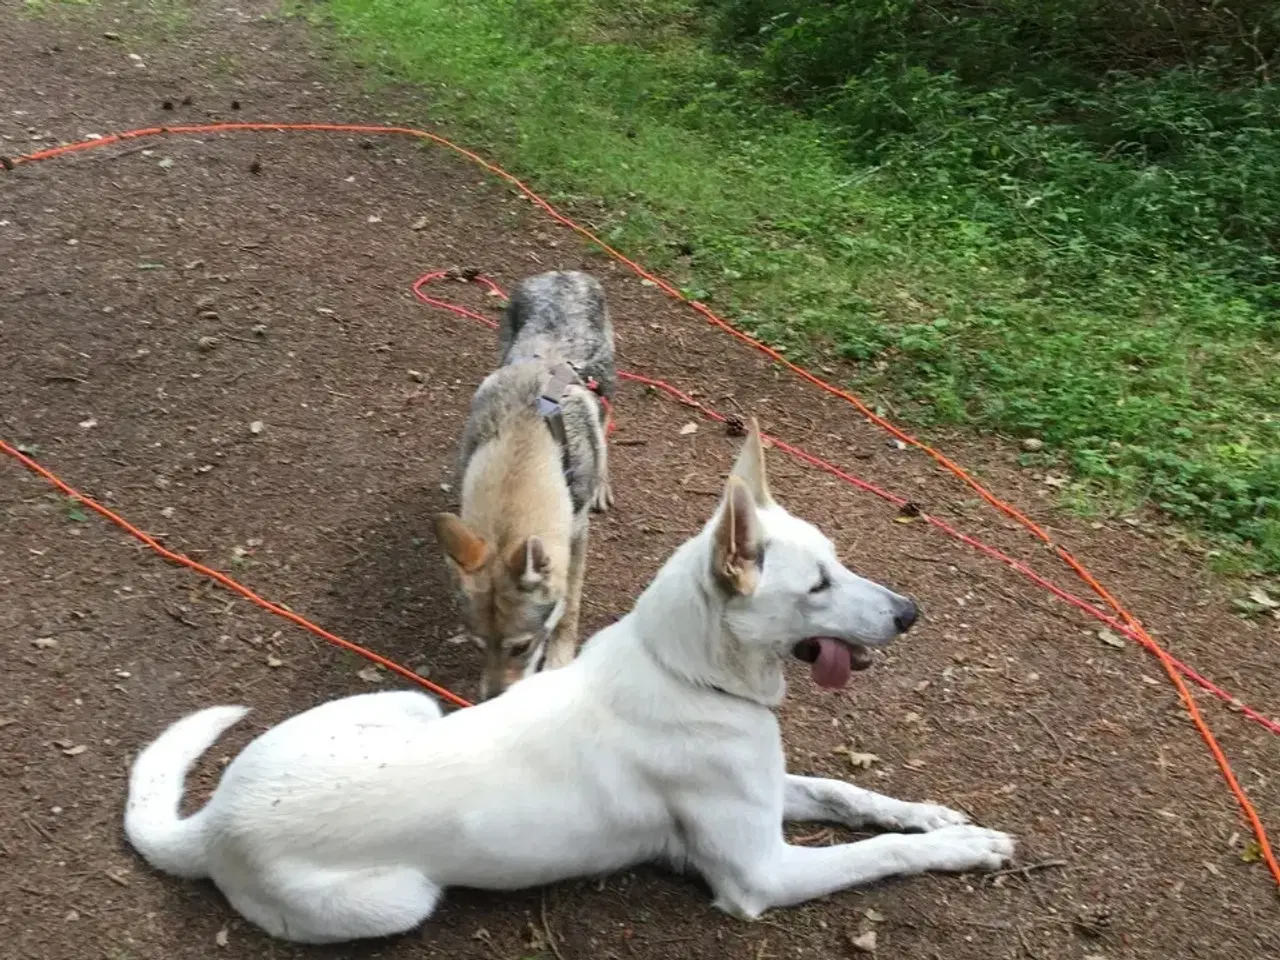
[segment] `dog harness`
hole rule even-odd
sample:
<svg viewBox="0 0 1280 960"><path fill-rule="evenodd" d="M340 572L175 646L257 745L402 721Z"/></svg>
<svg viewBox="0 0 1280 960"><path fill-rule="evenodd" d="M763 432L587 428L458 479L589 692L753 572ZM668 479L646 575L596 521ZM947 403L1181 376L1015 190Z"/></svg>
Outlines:
<svg viewBox="0 0 1280 960"><path fill-rule="evenodd" d="M561 450L562 458L562 470L572 494L573 489L570 453L562 406L565 395L571 386L584 386L594 394L600 402L606 416L606 436L612 426L611 415L608 402L601 392L598 382L591 378L584 381L572 363L561 361L552 367L546 377L536 400L536 408ZM584 506L574 498L574 509L576 514Z"/></svg>
<svg viewBox="0 0 1280 960"><path fill-rule="evenodd" d="M576 370L570 363L562 361L550 369L536 402L538 413L545 420L551 433L562 449L566 460L566 473L568 452L567 436L563 414L562 402L570 386L583 384Z"/></svg>

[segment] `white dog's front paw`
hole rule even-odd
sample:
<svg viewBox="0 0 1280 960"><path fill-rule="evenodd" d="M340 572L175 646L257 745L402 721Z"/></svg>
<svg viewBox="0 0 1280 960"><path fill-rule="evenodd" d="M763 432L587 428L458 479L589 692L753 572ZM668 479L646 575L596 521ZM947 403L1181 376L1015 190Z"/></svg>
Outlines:
<svg viewBox="0 0 1280 960"><path fill-rule="evenodd" d="M970 819L961 812L939 805L927 803L904 803L902 809L895 813L893 826L900 830L910 832L931 832L968 823Z"/></svg>
<svg viewBox="0 0 1280 960"><path fill-rule="evenodd" d="M930 870L950 872L990 871L999 869L1013 857L1015 849L1015 840L1005 833L971 825L959 825L942 828L921 839L930 841Z"/></svg>

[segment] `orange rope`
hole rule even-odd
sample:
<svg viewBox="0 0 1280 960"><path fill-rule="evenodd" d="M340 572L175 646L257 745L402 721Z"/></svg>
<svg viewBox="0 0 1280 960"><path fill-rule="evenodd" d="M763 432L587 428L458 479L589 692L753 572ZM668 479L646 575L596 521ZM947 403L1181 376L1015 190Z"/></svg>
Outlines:
<svg viewBox="0 0 1280 960"><path fill-rule="evenodd" d="M392 672L423 687L458 707L469 707L469 702L414 672L367 649L329 632L283 606L267 600L220 572L183 555L170 550L152 537L106 507L71 487L50 471L0 439L0 452L15 458L28 469L45 479L64 494L97 513L164 558L210 579L267 611L284 618L335 645L366 658Z"/></svg>
<svg viewBox="0 0 1280 960"><path fill-rule="evenodd" d="M512 174L436 133L410 127L355 124L326 124L219 123L144 128L51 148L4 162L4 169L135 139L166 134L204 134L222 132L322 132L405 135L433 142L459 154L510 184L553 219L593 243L670 296L690 306L709 323L765 355L818 388L849 403L868 420L901 441L922 451L999 511L1017 522L1057 554L1163 663L1195 727L1210 750L1228 786L1254 832L1262 858L1280 890L1280 868L1258 814L1236 778L1224 753L1168 655L1137 620L1066 548L1055 543L1049 534L1021 511L992 494L957 463L880 416L855 395L828 382L727 322L701 303L684 295L679 289L649 271L558 210ZM152 540L149 545L166 557L214 578L224 585L333 642L375 659L373 654L323 631L283 608L268 603L221 574L171 552ZM26 465L146 543L150 538L107 510L76 494L41 467L19 454ZM431 688L435 686L398 666L396 670ZM454 703L459 698L439 688ZM18 453L5 445L4 452Z"/></svg>

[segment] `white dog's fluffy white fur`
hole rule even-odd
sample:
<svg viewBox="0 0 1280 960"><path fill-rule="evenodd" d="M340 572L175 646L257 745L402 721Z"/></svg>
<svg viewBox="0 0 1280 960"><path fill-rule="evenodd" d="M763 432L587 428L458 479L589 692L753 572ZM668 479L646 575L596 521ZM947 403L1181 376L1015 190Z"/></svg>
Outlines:
<svg viewBox="0 0 1280 960"><path fill-rule="evenodd" d="M413 929L431 914L448 886L512 890L661 859L700 872L723 910L745 918L894 875L996 869L1013 855L1014 843L1003 833L968 825L963 815L943 807L899 801L837 781L787 775L775 708L784 694L783 662L793 655L812 661L815 679L835 687L847 680L851 657L888 642L916 618L914 603L846 570L821 532L777 506L768 492L760 437L753 426L715 517L669 560L626 617L593 637L572 665L525 679L499 698L444 717L433 699L408 691L337 699L294 717L259 736L229 766L208 805L184 820L178 810L186 770L246 709L216 706L176 722L137 758L131 777L124 829L133 845L155 868L188 878L211 878L243 916L279 938L320 943L391 935ZM789 846L781 830L785 818L900 830L853 843L825 847Z"/></svg>

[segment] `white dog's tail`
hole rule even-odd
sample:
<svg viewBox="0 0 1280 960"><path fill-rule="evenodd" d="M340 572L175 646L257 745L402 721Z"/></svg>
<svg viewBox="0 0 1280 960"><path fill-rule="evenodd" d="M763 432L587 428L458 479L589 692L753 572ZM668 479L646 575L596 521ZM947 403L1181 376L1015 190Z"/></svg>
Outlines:
<svg viewBox="0 0 1280 960"><path fill-rule="evenodd" d="M166 730L136 758L131 773L124 822L125 832L130 842L146 861L159 870L189 879L197 879L209 876L202 813L184 819L178 816L186 775L191 766L225 731L249 712L247 707L225 706L206 709L179 720Z"/></svg>

